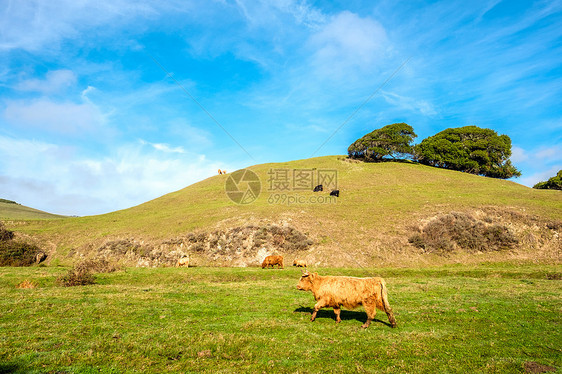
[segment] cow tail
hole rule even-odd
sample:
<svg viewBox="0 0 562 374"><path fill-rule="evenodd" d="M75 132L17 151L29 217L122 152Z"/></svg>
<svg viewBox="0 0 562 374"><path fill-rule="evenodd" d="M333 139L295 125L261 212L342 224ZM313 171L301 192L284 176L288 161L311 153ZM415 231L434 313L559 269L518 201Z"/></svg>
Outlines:
<svg viewBox="0 0 562 374"><path fill-rule="evenodd" d="M386 285L384 280L381 280L381 296L384 309L388 317L390 323L392 327L396 327L397 324L391 307L388 301L387 290Z"/></svg>

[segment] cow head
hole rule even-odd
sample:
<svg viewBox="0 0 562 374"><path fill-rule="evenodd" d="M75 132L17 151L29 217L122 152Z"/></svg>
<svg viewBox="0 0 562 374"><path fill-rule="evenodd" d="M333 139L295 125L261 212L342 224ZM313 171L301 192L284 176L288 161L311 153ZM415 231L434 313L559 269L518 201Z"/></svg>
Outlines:
<svg viewBox="0 0 562 374"><path fill-rule="evenodd" d="M314 280L318 274L316 273L310 273L306 270L302 272L302 275L297 285L297 289L299 290L308 291L312 290L312 288Z"/></svg>

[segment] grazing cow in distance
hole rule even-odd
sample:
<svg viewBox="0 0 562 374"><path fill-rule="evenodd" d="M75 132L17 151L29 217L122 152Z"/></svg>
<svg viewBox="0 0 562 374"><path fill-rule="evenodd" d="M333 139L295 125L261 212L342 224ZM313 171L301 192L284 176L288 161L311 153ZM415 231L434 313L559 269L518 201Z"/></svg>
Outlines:
<svg viewBox="0 0 562 374"><path fill-rule="evenodd" d="M183 267L181 266L188 267L189 267L189 258L190 257L186 256L179 259L178 260L176 264L177 267Z"/></svg>
<svg viewBox="0 0 562 374"><path fill-rule="evenodd" d="M314 188L313 192L318 192L323 191L323 185L318 185Z"/></svg>
<svg viewBox="0 0 562 374"><path fill-rule="evenodd" d="M342 306L348 309L353 309L362 304L367 314L367 320L362 326L362 328L367 328L375 316L377 308L385 312L392 327L396 327L396 321L392 310L388 301L386 285L384 279L379 277L366 278L362 278L338 276L321 276L316 273L310 273L306 271L302 275L297 287L298 290L307 291L312 291L316 302L311 318L311 322L315 320L317 313L321 308L328 307L332 307L336 316L336 323L341 322L340 314Z"/></svg>
<svg viewBox="0 0 562 374"><path fill-rule="evenodd" d="M339 190L333 190L330 192L330 196L334 196L339 197Z"/></svg>
<svg viewBox="0 0 562 374"><path fill-rule="evenodd" d="M293 266L300 267L307 267L307 263L306 260L298 259L294 259Z"/></svg>
<svg viewBox="0 0 562 374"><path fill-rule="evenodd" d="M218 169L218 174L221 175L223 174L223 171L220 169Z"/></svg>
<svg viewBox="0 0 562 374"><path fill-rule="evenodd" d="M283 257L284 256L276 255L271 255L266 257L262 263L262 269L271 266L273 269L275 265L278 265L278 268L284 268Z"/></svg>

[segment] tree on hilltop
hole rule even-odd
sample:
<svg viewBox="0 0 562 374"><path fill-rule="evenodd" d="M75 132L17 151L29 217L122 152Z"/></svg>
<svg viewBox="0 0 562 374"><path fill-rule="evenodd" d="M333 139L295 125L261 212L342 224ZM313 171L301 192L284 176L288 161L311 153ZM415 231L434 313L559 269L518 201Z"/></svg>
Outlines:
<svg viewBox="0 0 562 374"><path fill-rule="evenodd" d="M413 152L412 142L417 136L414 132L413 128L405 123L395 123L375 130L367 134L350 145L348 149L348 154L350 158L361 159L365 161L381 161L385 158L398 159L403 159L408 157L408 155L412 156Z"/></svg>
<svg viewBox="0 0 562 374"><path fill-rule="evenodd" d="M415 147L415 157L420 163L438 167L456 170L484 176L505 179L521 175L520 171L514 167L509 159L511 155L511 139L506 135L498 135L495 131L475 126L467 126L456 128L449 128L425 139Z"/></svg>
<svg viewBox="0 0 562 374"><path fill-rule="evenodd" d="M558 171L557 175L544 182L540 182L533 186L533 188L538 189L549 189L562 190L562 170L561 170L559 171Z"/></svg>

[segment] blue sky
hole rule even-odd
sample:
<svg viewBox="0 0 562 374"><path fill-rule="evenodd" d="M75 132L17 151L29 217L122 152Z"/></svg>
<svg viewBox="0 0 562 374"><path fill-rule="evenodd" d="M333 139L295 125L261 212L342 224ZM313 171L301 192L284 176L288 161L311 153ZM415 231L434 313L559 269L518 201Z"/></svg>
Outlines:
<svg viewBox="0 0 562 374"><path fill-rule="evenodd" d="M408 122L418 135L417 142L447 128L476 125L511 136L513 147L512 161L524 174L513 181L529 186L555 175L562 167L562 1L346 1L145 0L80 1L0 0L0 197L53 213L76 215L100 214L137 205L216 174L218 168L230 171L255 164L346 153L348 145L366 133L394 122Z"/></svg>

